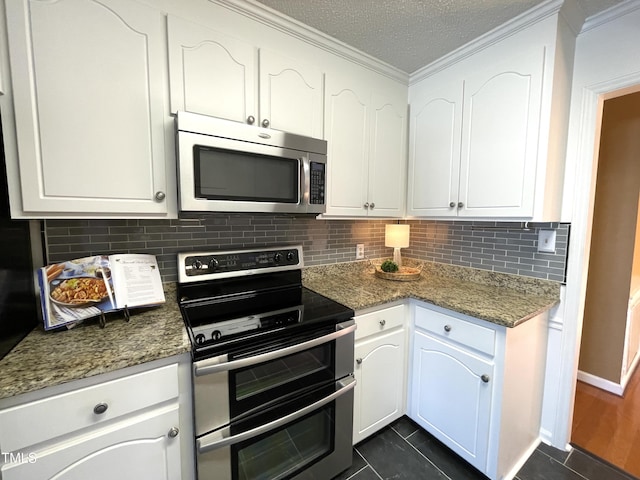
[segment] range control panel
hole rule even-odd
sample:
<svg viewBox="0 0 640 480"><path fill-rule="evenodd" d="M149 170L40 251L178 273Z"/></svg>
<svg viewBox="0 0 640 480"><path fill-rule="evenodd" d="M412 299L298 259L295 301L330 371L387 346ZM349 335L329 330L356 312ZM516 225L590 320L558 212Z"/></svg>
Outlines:
<svg viewBox="0 0 640 480"><path fill-rule="evenodd" d="M266 271L276 271L302 268L303 264L301 246L273 248L266 248L258 250L242 250L211 252L182 253L178 255L179 282L181 282L238 276Z"/></svg>

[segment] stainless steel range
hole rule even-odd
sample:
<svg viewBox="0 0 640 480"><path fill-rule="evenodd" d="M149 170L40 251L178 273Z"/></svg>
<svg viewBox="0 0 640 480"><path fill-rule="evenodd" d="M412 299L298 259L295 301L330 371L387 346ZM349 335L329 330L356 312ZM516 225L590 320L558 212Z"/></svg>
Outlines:
<svg viewBox="0 0 640 480"><path fill-rule="evenodd" d="M180 307L192 344L195 424L198 480L255 479L330 479L351 465L352 445L354 338L355 325L353 310L302 287L301 276L303 261L301 246L286 247L178 254L178 293Z"/></svg>

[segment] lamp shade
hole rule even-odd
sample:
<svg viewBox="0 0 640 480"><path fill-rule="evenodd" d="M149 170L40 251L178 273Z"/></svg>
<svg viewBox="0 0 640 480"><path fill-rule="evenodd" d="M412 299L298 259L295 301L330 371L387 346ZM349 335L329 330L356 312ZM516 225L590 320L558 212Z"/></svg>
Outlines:
<svg viewBox="0 0 640 480"><path fill-rule="evenodd" d="M410 239L410 226L405 224L387 224L385 227L385 246L388 247L401 248L405 248L409 247Z"/></svg>

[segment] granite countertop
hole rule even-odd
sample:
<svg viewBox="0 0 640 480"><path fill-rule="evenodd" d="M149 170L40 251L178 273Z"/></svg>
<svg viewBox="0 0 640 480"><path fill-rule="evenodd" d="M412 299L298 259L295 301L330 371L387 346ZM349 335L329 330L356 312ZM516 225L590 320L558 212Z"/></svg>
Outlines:
<svg viewBox="0 0 640 480"><path fill-rule="evenodd" d="M406 259L407 264L421 267L422 271L419 280L407 282L387 280L375 276L373 264L369 261L353 262L306 268L303 272L303 282L306 287L335 300L357 311L398 300L412 298L507 327L513 327L551 308L560 301L560 283L532 278L428 262L420 263Z"/></svg>
<svg viewBox="0 0 640 480"><path fill-rule="evenodd" d="M176 284L164 284L166 303L158 307L131 310L130 322L126 322L121 314L113 313L108 316L105 328L100 328L97 319L88 320L69 330L45 331L41 325L37 327L5 357L0 360L0 399L136 365L190 351L190 344L176 300Z"/></svg>
<svg viewBox="0 0 640 480"><path fill-rule="evenodd" d="M97 320L89 320L69 330L45 332L41 326L37 327L5 357L0 360L0 399L184 353L190 351L190 345L176 299L176 284L165 284L166 303L159 307L132 311L130 322L126 322L115 314L111 314L104 329L99 328ZM305 268L303 272L303 286L335 300L357 311L394 301L412 298L512 328L559 303L560 284L553 282L427 262L423 264L420 279L412 282L397 282L377 278L370 262L361 261Z"/></svg>

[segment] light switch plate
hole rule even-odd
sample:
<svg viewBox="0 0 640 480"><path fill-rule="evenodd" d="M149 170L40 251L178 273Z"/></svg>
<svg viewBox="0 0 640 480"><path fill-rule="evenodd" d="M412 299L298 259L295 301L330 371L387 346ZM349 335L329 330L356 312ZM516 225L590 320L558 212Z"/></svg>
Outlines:
<svg viewBox="0 0 640 480"><path fill-rule="evenodd" d="M555 253L556 249L556 230L546 230L540 229L538 237L538 252L551 253Z"/></svg>

